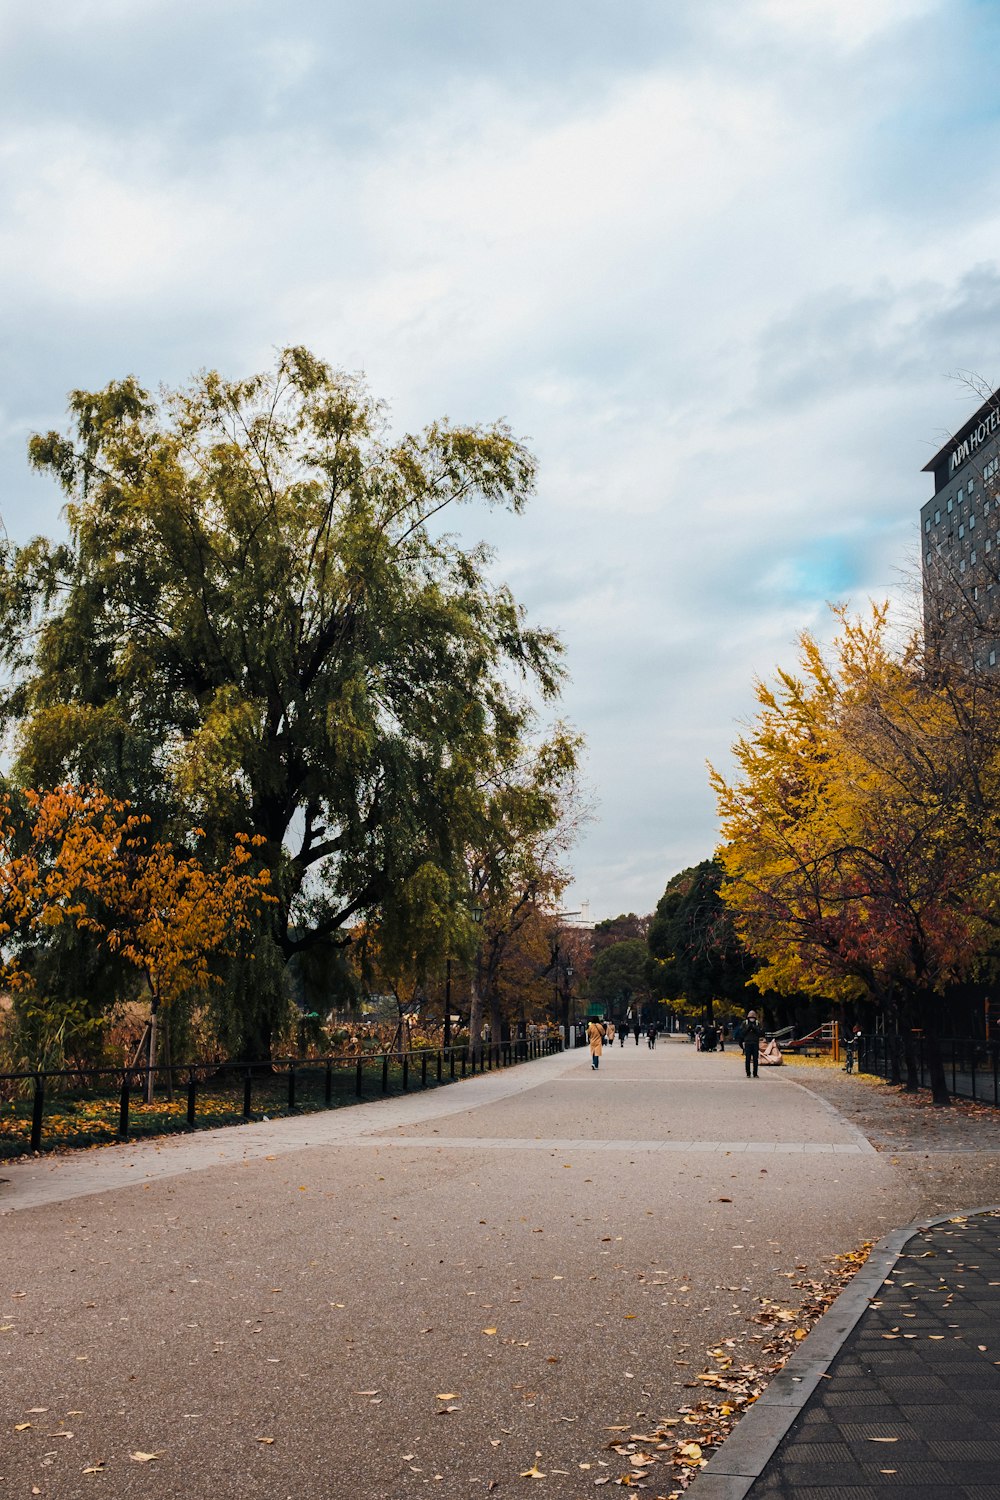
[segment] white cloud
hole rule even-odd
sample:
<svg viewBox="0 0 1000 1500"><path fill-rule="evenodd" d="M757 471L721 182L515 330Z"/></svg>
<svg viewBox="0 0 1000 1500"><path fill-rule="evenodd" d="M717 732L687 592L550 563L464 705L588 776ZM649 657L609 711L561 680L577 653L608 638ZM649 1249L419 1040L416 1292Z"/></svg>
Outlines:
<svg viewBox="0 0 1000 1500"><path fill-rule="evenodd" d="M364 369L403 422L506 416L541 457L540 493L525 518L461 516L466 533L496 542L499 568L539 618L565 631L572 679L564 707L591 739L590 764L603 815L581 849L579 890L602 912L651 906L673 870L710 852L715 831L703 760L725 763L736 720L752 709L752 677L791 657L802 627L828 632L827 596L900 590L896 566L914 554L921 463L971 403L942 378L959 367L995 374L1000 291L996 121L974 102L990 18L962 0L696 0L634 5L631 22L612 0L586 0L545 13L513 5L523 36L452 0L412 7L241 6L238 31L201 8L150 8L143 19L104 0L74 35L92 77L123 80L123 89L89 87L36 110L43 61L63 45L57 4L47 20L6 31L23 60L6 98L24 101L0 151L0 268L8 293L0 397L0 506L12 530L27 531L39 499L20 458L24 427L57 421L65 389L136 369L151 384L215 362L235 374L267 360L274 344L303 340L340 366ZM976 190L927 195L926 183L972 182ZM968 95L946 83L970 77Z"/></svg>

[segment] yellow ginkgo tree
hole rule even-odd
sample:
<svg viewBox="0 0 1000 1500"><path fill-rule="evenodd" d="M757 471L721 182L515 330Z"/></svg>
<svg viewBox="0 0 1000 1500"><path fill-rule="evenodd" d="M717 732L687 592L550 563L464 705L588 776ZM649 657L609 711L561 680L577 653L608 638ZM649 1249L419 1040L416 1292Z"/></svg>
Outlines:
<svg viewBox="0 0 1000 1500"><path fill-rule="evenodd" d="M949 986L972 975L994 948L998 921L1000 726L996 697L956 668L934 671L914 646L893 646L887 608L874 606L866 618L839 612L840 631L827 654L810 635L802 638L798 673L779 672L774 686L758 684L758 713L747 734L734 745L737 773L729 779L713 771L722 825L723 896L732 907L741 941L762 964L753 981L760 989L812 992L835 1000L869 996L909 1027L917 1024L928 1035L934 1095L943 1103L948 1095L934 1038L944 1029Z"/></svg>

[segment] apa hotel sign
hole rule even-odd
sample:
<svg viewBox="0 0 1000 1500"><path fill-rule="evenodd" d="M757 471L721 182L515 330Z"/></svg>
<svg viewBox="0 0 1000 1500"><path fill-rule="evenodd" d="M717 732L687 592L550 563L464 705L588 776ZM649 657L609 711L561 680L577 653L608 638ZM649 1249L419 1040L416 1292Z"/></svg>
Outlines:
<svg viewBox="0 0 1000 1500"><path fill-rule="evenodd" d="M1000 447L1000 391L996 391L988 398L970 420L940 449L932 460L924 466L924 472L934 473L935 493L940 492L977 454L985 461L986 455L982 452L988 443L995 450Z"/></svg>
<svg viewBox="0 0 1000 1500"><path fill-rule="evenodd" d="M993 407L956 445L951 451L948 468L950 477L967 462L983 442L1000 428L1000 407Z"/></svg>

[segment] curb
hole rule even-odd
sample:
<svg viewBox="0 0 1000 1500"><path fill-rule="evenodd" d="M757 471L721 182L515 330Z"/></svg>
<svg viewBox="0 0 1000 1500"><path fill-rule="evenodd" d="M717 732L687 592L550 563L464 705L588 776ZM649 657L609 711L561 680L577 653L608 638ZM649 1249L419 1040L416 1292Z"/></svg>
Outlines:
<svg viewBox="0 0 1000 1500"><path fill-rule="evenodd" d="M688 1489L702 1500L744 1500L838 1353L891 1272L907 1243L919 1233L956 1219L1000 1212L1000 1205L989 1205L964 1212L957 1211L930 1219L924 1218L886 1234L875 1246L867 1260L811 1330L806 1339L746 1413Z"/></svg>

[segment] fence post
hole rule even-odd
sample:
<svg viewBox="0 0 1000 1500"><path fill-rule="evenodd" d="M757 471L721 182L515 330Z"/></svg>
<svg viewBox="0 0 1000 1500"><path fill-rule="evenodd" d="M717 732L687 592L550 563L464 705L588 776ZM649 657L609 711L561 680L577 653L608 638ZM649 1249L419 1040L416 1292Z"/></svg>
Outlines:
<svg viewBox="0 0 1000 1500"><path fill-rule="evenodd" d="M324 1085L324 1103L327 1108L330 1108L332 1103L332 1066L331 1061L327 1058Z"/></svg>
<svg viewBox="0 0 1000 1500"><path fill-rule="evenodd" d="M128 1140L129 1124L130 1074L127 1069L124 1073L120 1094L119 1122L117 1135L120 1142Z"/></svg>
<svg viewBox="0 0 1000 1500"><path fill-rule="evenodd" d="M436 1080L439 1085L442 1080L443 1058L441 1050L439 1049L436 1055Z"/></svg>
<svg viewBox="0 0 1000 1500"><path fill-rule="evenodd" d="M466 1077L467 1067L467 1057L465 1052L463 1050L461 1062L461 1075L463 1079Z"/></svg>
<svg viewBox="0 0 1000 1500"><path fill-rule="evenodd" d="M296 1111L296 1072L294 1060L289 1065L288 1096L288 1109L290 1113Z"/></svg>
<svg viewBox="0 0 1000 1500"><path fill-rule="evenodd" d="M193 1068L189 1073L187 1089L187 1127L192 1130L195 1128L196 1110L196 1076Z"/></svg>
<svg viewBox="0 0 1000 1500"><path fill-rule="evenodd" d="M382 1062L382 1091L384 1095L388 1092L388 1055L383 1053Z"/></svg>
<svg viewBox="0 0 1000 1500"><path fill-rule="evenodd" d="M250 1120L252 1111L251 1108L251 1095L252 1079L249 1067L245 1072L244 1078L243 1101L243 1116L244 1120Z"/></svg>
<svg viewBox="0 0 1000 1500"><path fill-rule="evenodd" d="M455 1054L454 1047L449 1048L449 1065L450 1077L453 1081L455 1077Z"/></svg>
<svg viewBox="0 0 1000 1500"><path fill-rule="evenodd" d="M362 1098L363 1086L363 1059L359 1056L356 1062L355 1091L358 1098Z"/></svg>
<svg viewBox="0 0 1000 1500"><path fill-rule="evenodd" d="M42 1074L36 1072L32 1113L31 1136L31 1150L35 1152L40 1150L42 1131L44 1104L44 1080Z"/></svg>
<svg viewBox="0 0 1000 1500"><path fill-rule="evenodd" d="M426 1089L427 1085L427 1057L426 1052L422 1052L421 1057L421 1087Z"/></svg>
<svg viewBox="0 0 1000 1500"><path fill-rule="evenodd" d="M409 1053L404 1051L402 1063L402 1088L404 1093L408 1091L409 1069Z"/></svg>
<svg viewBox="0 0 1000 1500"><path fill-rule="evenodd" d="M976 1045L974 1040L970 1039L969 1044L971 1083L971 1096L974 1102L977 1098L976 1087ZM953 1056L954 1054L954 1041L953 1043ZM953 1093L956 1091L953 1086Z"/></svg>

